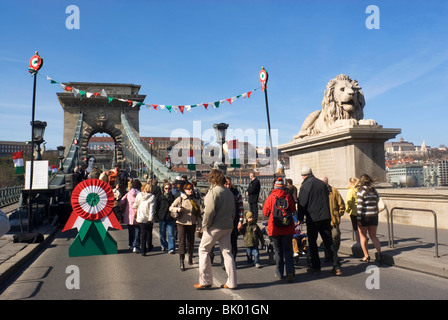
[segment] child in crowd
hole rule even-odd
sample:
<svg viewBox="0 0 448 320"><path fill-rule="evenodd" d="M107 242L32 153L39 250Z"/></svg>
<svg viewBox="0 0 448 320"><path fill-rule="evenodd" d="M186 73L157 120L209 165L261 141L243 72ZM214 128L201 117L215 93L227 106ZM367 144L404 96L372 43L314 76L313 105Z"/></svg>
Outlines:
<svg viewBox="0 0 448 320"><path fill-rule="evenodd" d="M293 218L294 218L295 229L293 237L293 248L294 252L293 257L297 259L298 259L299 255L306 255L306 234L302 232L300 225L298 222L297 218L294 214Z"/></svg>
<svg viewBox="0 0 448 320"><path fill-rule="evenodd" d="M255 261L255 265L258 269L261 267L260 262L258 246L259 246L260 242L264 245L264 239L261 230L255 221L253 217L253 213L249 211L250 212L246 212L246 222L240 230L240 234L243 234L244 243L246 248L246 253L248 264L252 265Z"/></svg>

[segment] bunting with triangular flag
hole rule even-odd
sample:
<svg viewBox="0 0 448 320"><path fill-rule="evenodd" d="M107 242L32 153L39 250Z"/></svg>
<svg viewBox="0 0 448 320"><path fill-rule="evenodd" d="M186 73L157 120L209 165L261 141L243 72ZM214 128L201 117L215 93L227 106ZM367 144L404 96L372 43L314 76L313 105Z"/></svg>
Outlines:
<svg viewBox="0 0 448 320"><path fill-rule="evenodd" d="M227 101L231 106L234 101L240 98L250 98L252 93L258 89L258 88L242 93L232 97L213 101L206 103L189 104L179 105L153 104L145 104L144 102L132 100L118 98L109 96L105 89L102 89L100 93L98 92L89 92L72 87L60 82L55 80L48 76L46 78L53 84L59 84L64 91L73 93L75 97L79 97L81 101L84 98L92 98L94 99L100 97L107 98L109 104L114 100L118 100L122 102L126 103L131 107L142 106L146 106L150 110L167 109L170 113L174 110L176 112L180 111L183 115L185 110L191 112L192 108L203 107L207 110L208 106L212 106L216 109L223 105Z"/></svg>

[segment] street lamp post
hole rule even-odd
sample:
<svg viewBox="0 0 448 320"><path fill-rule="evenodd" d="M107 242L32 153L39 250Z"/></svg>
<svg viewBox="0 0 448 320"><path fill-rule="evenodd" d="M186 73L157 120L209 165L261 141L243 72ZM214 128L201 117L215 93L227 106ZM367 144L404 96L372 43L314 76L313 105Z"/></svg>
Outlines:
<svg viewBox="0 0 448 320"><path fill-rule="evenodd" d="M35 160L42 160L41 152L41 148L40 146L44 141L43 136L44 138L45 129L47 125L47 123L43 121L35 120L37 121L32 121L31 123L33 130L33 141L35 145L36 143L36 151Z"/></svg>
<svg viewBox="0 0 448 320"><path fill-rule="evenodd" d="M34 160L42 160L41 153L40 145L44 142L44 135L47 124L46 122L34 120L30 123L32 127L32 152L35 152L35 156L31 156L30 171L29 182L28 217L28 232L29 234L32 230L34 222L34 213L32 209L32 191L34 170ZM36 150L34 150L34 144L36 144Z"/></svg>
<svg viewBox="0 0 448 320"><path fill-rule="evenodd" d="M171 159L171 154L172 146L167 146L166 149L167 152L166 163L167 168L170 169L172 168Z"/></svg>
<svg viewBox="0 0 448 320"><path fill-rule="evenodd" d="M225 163L225 159L224 144L226 140L226 132L229 125L229 124L224 123L220 123L218 124L214 124L213 127L215 130L217 141L221 146L221 162L217 164L217 168L221 170L225 175L227 170L227 166Z"/></svg>
<svg viewBox="0 0 448 320"><path fill-rule="evenodd" d="M32 130L31 149L34 153L34 145L36 133L35 130L40 130L40 128L35 129L35 111L36 89L37 75L39 71L43 65L43 59L39 56L37 51L34 53L36 54L31 57L28 70L34 78L33 85L32 113L32 117L31 122ZM32 191L34 158L32 154L31 158L30 169L29 188L28 211L28 234L32 231L33 216L32 211L32 202L31 204L32 196ZM41 143L43 142L43 133L45 129L46 122L44 126L40 136L42 140ZM39 150L39 154L40 157L40 150ZM40 149L40 145L39 143L39 148Z"/></svg>

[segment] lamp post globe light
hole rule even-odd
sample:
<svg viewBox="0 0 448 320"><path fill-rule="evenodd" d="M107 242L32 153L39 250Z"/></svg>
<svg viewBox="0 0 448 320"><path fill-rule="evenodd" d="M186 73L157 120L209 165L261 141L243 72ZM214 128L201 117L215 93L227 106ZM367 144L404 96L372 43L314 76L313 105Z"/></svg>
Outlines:
<svg viewBox="0 0 448 320"><path fill-rule="evenodd" d="M229 125L230 124L223 123L213 124L218 144L219 142L221 146L221 161L216 164L216 167L221 170L225 175L227 170L227 166L225 163L225 157L224 146L226 139L226 132Z"/></svg>
<svg viewBox="0 0 448 320"><path fill-rule="evenodd" d="M59 170L63 171L63 162L65 150L65 146L59 146L57 147L58 153L58 158L60 162L59 165Z"/></svg>
<svg viewBox="0 0 448 320"><path fill-rule="evenodd" d="M37 160L42 160L40 146L44 141L44 137L45 129L47 125L47 123L43 121L35 120L30 123L32 127L33 135L33 142L37 145L34 158Z"/></svg>

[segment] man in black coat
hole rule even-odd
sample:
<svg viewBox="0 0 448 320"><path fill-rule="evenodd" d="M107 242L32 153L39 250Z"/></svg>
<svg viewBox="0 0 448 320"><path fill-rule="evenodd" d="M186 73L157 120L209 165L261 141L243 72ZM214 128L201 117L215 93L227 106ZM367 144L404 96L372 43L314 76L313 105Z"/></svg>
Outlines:
<svg viewBox="0 0 448 320"><path fill-rule="evenodd" d="M163 192L161 191L156 198L157 200L157 218L159 225L159 236L161 244L162 250L163 251L169 250L167 251L171 254L175 254L175 242L177 230L176 225L176 221L171 217L169 208L174 201L175 197L171 191L171 183L164 183ZM168 229L168 239L166 232Z"/></svg>
<svg viewBox="0 0 448 320"><path fill-rule="evenodd" d="M303 180L299 193L298 200L298 219L302 224L306 216L307 234L311 259L311 268L308 270L313 273L319 273L321 268L317 243L318 234L320 234L326 249L333 263L333 268L332 272L336 275L341 275L341 269L338 256L334 248L331 232L331 219L329 203L329 194L328 189L325 183L313 175L310 167L302 167L301 172Z"/></svg>
<svg viewBox="0 0 448 320"><path fill-rule="evenodd" d="M247 189L246 194L248 197L249 206L250 210L253 214L253 219L255 223L258 221L258 200L261 186L260 183L259 179L255 177L255 173L251 172L249 176L251 180Z"/></svg>

